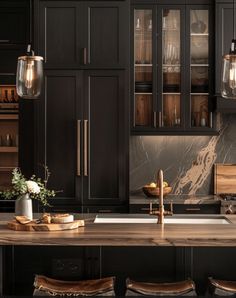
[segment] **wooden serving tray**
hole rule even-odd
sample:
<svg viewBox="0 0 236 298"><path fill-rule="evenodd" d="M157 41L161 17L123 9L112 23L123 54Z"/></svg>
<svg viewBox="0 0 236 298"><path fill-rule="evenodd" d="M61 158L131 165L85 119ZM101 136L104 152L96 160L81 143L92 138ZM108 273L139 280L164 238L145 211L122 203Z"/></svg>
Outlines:
<svg viewBox="0 0 236 298"><path fill-rule="evenodd" d="M221 193L228 194L235 194L236 192L236 164L215 164L214 167L214 194L223 194Z"/></svg>
<svg viewBox="0 0 236 298"><path fill-rule="evenodd" d="M17 231L59 231L75 229L79 227L83 227L85 224L84 225L84 220L76 220L70 223L54 224L55 223L48 224L40 223L42 224L37 224L34 222L33 221L27 224L21 224L16 221L17 220L13 220L7 223L7 228Z"/></svg>

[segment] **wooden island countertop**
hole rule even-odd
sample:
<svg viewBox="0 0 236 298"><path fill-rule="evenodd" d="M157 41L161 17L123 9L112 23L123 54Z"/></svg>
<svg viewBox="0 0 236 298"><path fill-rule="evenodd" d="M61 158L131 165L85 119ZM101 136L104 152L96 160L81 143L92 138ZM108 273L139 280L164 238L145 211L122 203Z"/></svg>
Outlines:
<svg viewBox="0 0 236 298"><path fill-rule="evenodd" d="M85 226L74 230L56 232L36 232L14 231L7 228L7 221L13 219L13 214L1 214L0 227L0 246L12 245L47 246L155 246L159 247L163 246L190 247L221 247L223 246L236 247L236 215L229 215L225 216L233 223L229 224L173 224L166 224L163 226L155 224L93 224L94 214L79 215L79 219L85 219Z"/></svg>

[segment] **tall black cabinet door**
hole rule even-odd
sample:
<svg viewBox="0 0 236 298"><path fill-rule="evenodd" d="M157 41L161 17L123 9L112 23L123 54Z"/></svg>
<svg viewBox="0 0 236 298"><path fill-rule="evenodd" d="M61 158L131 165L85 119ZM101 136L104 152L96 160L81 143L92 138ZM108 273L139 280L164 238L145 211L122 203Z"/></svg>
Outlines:
<svg viewBox="0 0 236 298"><path fill-rule="evenodd" d="M222 58L224 55L229 53L230 48L231 44L231 40L233 39L233 1L231 5L231 3L226 3L222 1L223 3L219 2L221 1L216 1L216 23L215 21L216 27L216 48L215 67L216 71L215 72L216 89L216 93L220 93L221 83L221 72Z"/></svg>
<svg viewBox="0 0 236 298"><path fill-rule="evenodd" d="M83 163L83 205L109 205L122 204L128 197L128 132L129 130L127 117L128 113L127 105L128 101L125 92L125 75L124 71L116 71L86 71L84 75L84 99L83 144L84 148Z"/></svg>
<svg viewBox="0 0 236 298"><path fill-rule="evenodd" d="M38 11L35 16L35 20L36 32L38 32L39 38L39 54L43 56L45 60L45 67L50 68L75 68L81 62L82 56L82 42L83 38L82 35L84 29L82 25L82 17L80 12L81 8L81 1L36 1L36 11Z"/></svg>
<svg viewBox="0 0 236 298"><path fill-rule="evenodd" d="M38 121L37 125L38 129L38 143L36 147L37 155L37 164L46 164L49 168L51 174L48 185L49 188L60 191L57 193L57 197L74 198L79 198L80 195L76 186L81 189L80 184L81 182L79 170L80 158L80 133L79 126L81 119L81 113L80 78L80 73L75 71L51 71L47 70L45 74L44 94L38 103Z"/></svg>
<svg viewBox="0 0 236 298"><path fill-rule="evenodd" d="M129 43L129 8L128 1L88 1L83 3L84 26L85 30L86 58L86 65L89 67L97 67L101 68L102 66L112 68L121 67L128 63Z"/></svg>

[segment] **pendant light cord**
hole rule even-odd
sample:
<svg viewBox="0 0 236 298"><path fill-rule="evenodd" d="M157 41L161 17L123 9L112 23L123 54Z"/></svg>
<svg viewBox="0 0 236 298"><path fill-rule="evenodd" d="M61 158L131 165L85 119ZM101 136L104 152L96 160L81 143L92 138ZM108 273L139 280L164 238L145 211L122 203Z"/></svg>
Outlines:
<svg viewBox="0 0 236 298"><path fill-rule="evenodd" d="M233 0L233 35L234 41L236 39L235 32L235 0Z"/></svg>

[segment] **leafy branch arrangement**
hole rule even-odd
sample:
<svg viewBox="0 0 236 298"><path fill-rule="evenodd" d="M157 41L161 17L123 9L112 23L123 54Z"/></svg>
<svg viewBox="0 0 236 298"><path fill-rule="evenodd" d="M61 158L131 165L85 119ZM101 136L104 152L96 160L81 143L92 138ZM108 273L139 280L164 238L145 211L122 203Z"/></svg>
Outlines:
<svg viewBox="0 0 236 298"><path fill-rule="evenodd" d="M49 197L53 197L55 196L55 192L54 190L50 190L46 188L47 183L50 176L50 172L46 166L44 166L46 175L46 177L44 181L41 180L41 178L37 178L34 174L28 181L21 172L19 168L14 168L12 172L12 188L5 191L0 192L0 197L4 198L5 199L12 199L25 194L29 194L30 198L35 199L39 201L45 206L49 206L51 205L47 202Z"/></svg>

